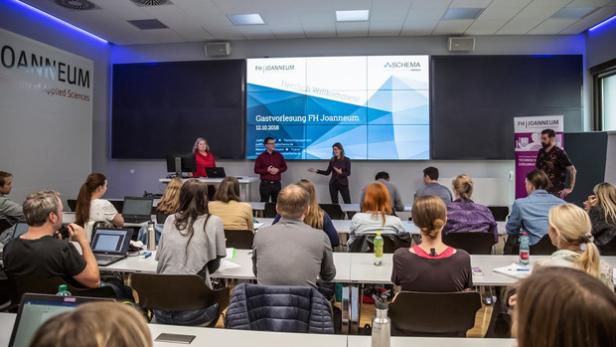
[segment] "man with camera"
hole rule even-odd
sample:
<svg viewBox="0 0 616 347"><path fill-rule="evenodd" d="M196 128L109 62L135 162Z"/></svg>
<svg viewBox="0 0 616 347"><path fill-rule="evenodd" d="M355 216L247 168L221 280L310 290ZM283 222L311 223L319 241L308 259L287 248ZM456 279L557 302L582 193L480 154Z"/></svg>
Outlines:
<svg viewBox="0 0 616 347"><path fill-rule="evenodd" d="M23 211L25 219L29 227L27 232L18 238L11 241L4 247L3 260L6 274L10 280L17 281L21 279L45 279L60 277L73 286L78 287L97 288L102 283L97 262L87 239L85 229L75 224L69 224L63 236L77 242L82 250L82 254L79 253L76 247L63 237L59 231L62 227L63 205L58 193L53 191L42 191L28 195L23 205Z"/></svg>

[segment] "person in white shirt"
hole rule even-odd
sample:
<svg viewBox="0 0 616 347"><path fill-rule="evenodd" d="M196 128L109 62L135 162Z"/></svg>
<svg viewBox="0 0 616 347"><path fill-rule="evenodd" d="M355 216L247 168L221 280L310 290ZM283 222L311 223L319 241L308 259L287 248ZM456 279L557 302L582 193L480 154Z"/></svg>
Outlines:
<svg viewBox="0 0 616 347"><path fill-rule="evenodd" d="M359 235L366 234L374 234L379 231L383 234L407 234L400 218L392 215L392 210L391 199L387 187L383 184L379 182L375 182L366 186L362 203L362 211L354 215L351 222L350 233L348 243L349 247Z"/></svg>
<svg viewBox="0 0 616 347"><path fill-rule="evenodd" d="M107 178L101 173L91 173L87 178L85 183L81 186L77 200L76 209L76 224L85 227L90 239L92 225L97 222L105 222L111 224L116 227L121 227L125 224L122 216L108 200L102 199L107 190Z"/></svg>

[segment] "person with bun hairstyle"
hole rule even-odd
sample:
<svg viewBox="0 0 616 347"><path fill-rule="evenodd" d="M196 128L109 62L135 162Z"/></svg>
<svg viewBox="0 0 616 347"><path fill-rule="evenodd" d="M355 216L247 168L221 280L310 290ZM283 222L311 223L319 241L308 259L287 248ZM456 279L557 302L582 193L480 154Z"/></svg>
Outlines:
<svg viewBox="0 0 616 347"><path fill-rule="evenodd" d="M547 259L538 263L539 266L553 266L570 267L585 271L592 276L601 280L610 290L614 291L613 274L613 269L608 263L601 261L599 250L593 241L593 237L591 233L592 227L590 219L587 213L581 208L573 204L568 203L551 208L549 215L549 225L548 234L552 243L558 250Z"/></svg>
<svg viewBox="0 0 616 347"><path fill-rule="evenodd" d="M515 307L513 311L512 323L512 335L517 338L517 347L599 347L616 346L616 296L597 279L581 271L568 268L538 268L528 277L522 281L517 291Z"/></svg>
<svg viewBox="0 0 616 347"><path fill-rule="evenodd" d="M472 273L470 255L463 250L456 249L443 243L442 238L442 231L447 221L447 209L442 199L436 196L421 196L414 201L412 212L412 219L421 232L422 242L409 248L400 248L395 251L393 257L393 268L391 280L404 291L433 292L454 292L463 291L472 287Z"/></svg>
<svg viewBox="0 0 616 347"><path fill-rule="evenodd" d="M476 203L471 200L473 189L473 180L468 175L462 174L453 179L452 186L456 199L447 205L447 223L443 230L443 234L454 233L460 233L475 232L488 233L494 235L494 243L498 242L498 235L497 224L491 211L485 206Z"/></svg>

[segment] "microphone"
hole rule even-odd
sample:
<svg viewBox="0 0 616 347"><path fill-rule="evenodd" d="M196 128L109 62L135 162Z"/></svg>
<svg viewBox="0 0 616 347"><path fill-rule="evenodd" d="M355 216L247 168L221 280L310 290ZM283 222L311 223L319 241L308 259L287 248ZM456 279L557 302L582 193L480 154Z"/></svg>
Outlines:
<svg viewBox="0 0 616 347"><path fill-rule="evenodd" d="M435 249L436 248L430 248L430 254L432 257L436 257L437 255Z"/></svg>

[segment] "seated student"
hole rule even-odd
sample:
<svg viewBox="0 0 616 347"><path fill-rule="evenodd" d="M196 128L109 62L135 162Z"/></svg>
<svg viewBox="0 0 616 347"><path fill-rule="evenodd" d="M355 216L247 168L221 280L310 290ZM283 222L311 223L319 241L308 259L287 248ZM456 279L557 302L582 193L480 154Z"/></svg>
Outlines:
<svg viewBox="0 0 616 347"><path fill-rule="evenodd" d="M541 268L536 270L528 277L522 281L517 292L512 320L512 334L517 340L517 347L595 347L616 346L616 296L597 279L581 271L568 268Z"/></svg>
<svg viewBox="0 0 616 347"><path fill-rule="evenodd" d="M11 173L0 171L0 222L4 222L7 228L15 224L24 220L24 217L21 205L9 199L7 196L11 192L13 180L13 176ZM0 233L4 231L4 228Z"/></svg>
<svg viewBox="0 0 616 347"><path fill-rule="evenodd" d="M495 243L498 242L498 235L497 224L491 211L485 206L473 202L471 198L473 191L473 180L468 176L463 174L456 177L453 181L453 189L456 199L447 205L447 223L442 231L446 236L448 233L479 232L493 234Z"/></svg>
<svg viewBox="0 0 616 347"><path fill-rule="evenodd" d="M170 215L176 213L179 206L179 193L184 181L175 176L168 184L159 203L156 208L157 219L159 219L159 215L164 221ZM145 244L146 244L148 239L147 229L147 225L141 227L137 238ZM163 224L156 223L155 228L156 244L158 244L163 227Z"/></svg>
<svg viewBox="0 0 616 347"><path fill-rule="evenodd" d="M156 254L156 258L158 262L157 273L166 274L194 274L202 277L207 285L211 288L210 274L216 271L220 265L220 260L226 256L226 251L224 229L221 219L209 213L207 197L208 185L200 182L196 179L190 179L183 184L180 193L180 203L178 212L168 217L165 223ZM209 307L188 311L154 311L155 317L158 322L165 324L192 325L206 325L218 316L218 304Z"/></svg>
<svg viewBox="0 0 616 347"><path fill-rule="evenodd" d="M209 210L211 214L220 217L223 222L225 230L240 230L253 231L253 211L251 205L240 201L240 189L238 180L234 177L227 177L224 178L214 196L215 201L209 202Z"/></svg>
<svg viewBox="0 0 616 347"><path fill-rule="evenodd" d="M421 243L410 248L399 248L394 252L393 261L392 282L404 291L435 292L454 292L466 290L472 287L472 273L470 255L463 250L456 249L446 245L442 241L442 230L447 221L447 211L445 205L440 197L432 196L425 196L415 199L412 210L412 220L420 230L422 238Z"/></svg>
<svg viewBox="0 0 616 347"><path fill-rule="evenodd" d="M365 190L364 198L362 202L362 212L355 214L352 219L350 229L350 234L348 242L349 247L353 243L358 236L364 234L375 234L378 230L385 234L408 234L399 218L392 215L392 209L390 196L386 186L379 182L375 182L368 185Z"/></svg>
<svg viewBox="0 0 616 347"><path fill-rule="evenodd" d="M390 203L393 208L394 212L399 210L399 212L404 211L404 205L402 202L401 197L398 191L397 187L390 182L390 177L388 173L384 171L380 171L375 176L375 181L379 182L386 186L389 193L391 199ZM366 187L361 191L360 202L363 202Z"/></svg>
<svg viewBox="0 0 616 347"><path fill-rule="evenodd" d="M415 194L415 198L431 195L437 196L441 198L445 204L452 202L452 195L448 188L438 183L439 174L439 170L435 167L428 167L423 170L423 177L424 185L417 190Z"/></svg>
<svg viewBox="0 0 616 347"><path fill-rule="evenodd" d="M107 178L101 173L93 173L87 176L86 182L81 185L76 204L76 224L86 228L89 240L91 237L92 227L95 222L105 222L121 228L124 224L124 220L122 216L111 203L107 200L102 199L107 190Z"/></svg>
<svg viewBox="0 0 616 347"><path fill-rule="evenodd" d="M549 212L549 228L548 233L552 243L558 250L547 259L537 263L542 266L558 266L578 268L601 280L610 290L614 290L613 275L612 267L608 263L601 261L599 251L593 242L593 238L591 233L592 227L590 219L587 213L582 209L575 205L567 203L552 208Z"/></svg>
<svg viewBox="0 0 616 347"><path fill-rule="evenodd" d="M129 305L113 302L97 302L82 304L74 310L62 313L46 321L36 332L29 347L81 346L96 347L105 347L109 346L120 347L152 347L152 339L149 328L143 316L136 310Z"/></svg>
<svg viewBox="0 0 616 347"><path fill-rule="evenodd" d="M332 249L328 236L324 233L304 223L304 219L309 214L310 195L305 189L295 184L291 184L282 189L278 196L276 209L281 218L277 224L262 228L255 234L252 253L253 271L259 284L272 285L304 286L316 283L318 277L325 282L330 281L335 277L336 271L333 260Z"/></svg>
<svg viewBox="0 0 616 347"><path fill-rule="evenodd" d="M551 208L565 203L565 201L551 194L546 190L549 186L550 182L546 174L540 170L533 170L526 175L526 189L528 196L514 201L506 226L507 233L510 237L519 235L520 231L527 231L529 238L529 243L531 246L536 244L547 234L548 228L548 213Z"/></svg>
<svg viewBox="0 0 616 347"><path fill-rule="evenodd" d="M51 191L43 191L36 193L30 194L24 203L23 208L25 219L29 226L28 231L5 246L3 255L4 269L9 279L30 278L39 278L44 279L60 277L73 286L93 288L99 287L100 283L99 269L84 229L76 224L69 224L68 229L71 240L78 242L84 255L80 255L76 248L69 241L56 238L56 234L62 225L63 205L58 193Z"/></svg>
<svg viewBox="0 0 616 347"><path fill-rule="evenodd" d="M616 186L607 182L596 185L593 190L594 195L590 196L585 205L591 220L592 226L592 234L595 239L595 243L601 251L607 244L613 241L616 236Z"/></svg>
<svg viewBox="0 0 616 347"><path fill-rule="evenodd" d="M334 226L329 214L320 207L317 201L315 186L312 182L306 179L302 179L296 184L305 189L310 195L310 207L308 213L304 219L304 223L316 229L323 230L329 238L332 247L338 247L340 242L338 233ZM272 224L276 224L280 220L281 216L277 214Z"/></svg>

